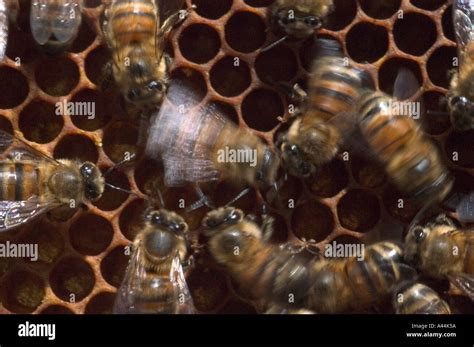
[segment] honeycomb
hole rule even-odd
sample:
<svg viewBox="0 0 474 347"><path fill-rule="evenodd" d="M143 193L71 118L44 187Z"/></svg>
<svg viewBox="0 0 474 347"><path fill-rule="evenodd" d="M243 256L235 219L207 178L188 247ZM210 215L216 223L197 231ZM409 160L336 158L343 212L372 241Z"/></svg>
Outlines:
<svg viewBox="0 0 474 347"><path fill-rule="evenodd" d="M86 0L80 34L64 55L49 57L41 54L35 46L28 27L29 1L21 1L20 29L11 27L6 62L0 65L0 128L26 139L37 148L57 158L77 158L98 163L101 169L106 169L122 158L125 152L137 152L139 129L137 121L115 92L101 90L98 86L102 67L111 57L100 35L100 20L104 5L100 0ZM0 235L0 242L39 243L39 261L0 259L0 313L57 314L110 313L128 261L125 248L135 237L146 202L141 198L107 188L101 200L67 215L50 213L18 229ZM271 81L296 82L304 83L311 61L312 41L284 44L261 54L260 49L276 39L268 29L267 8L274 0L186 0L188 7L194 4L198 7L169 37L169 48L174 58L171 77L176 81L186 81L203 97L217 104L228 117L244 128L250 128L271 145L278 133L287 128L277 119L288 115L286 97L273 87ZM390 93L399 67L405 67L414 72L422 86L415 97L422 97L427 110L440 110L439 101L448 88L448 74L456 53L449 0L335 0L336 9L319 34L342 42L346 54L356 65L368 69L380 90ZM400 239L407 224L417 211L414 207L397 208L398 192L389 184L382 168L362 157L348 162L339 157L324 167L316 176L303 180L288 178L270 212L275 218L274 243L312 238L321 246L334 240L342 243L373 242L382 239ZM214 265L204 251L196 254L196 266L186 275L197 310L203 313L256 313L260 308L221 269ZM474 140L474 132L454 133L446 116L425 113L421 120L425 133L442 147L445 161L456 177L455 190L464 191L474 189L474 155L469 146ZM148 183L162 178L161 166L144 158L133 164L113 170L106 180L117 186L143 193ZM54 104L61 100L95 102L97 117L93 120L54 113ZM228 183L220 182L203 187L217 204L224 204L240 191ZM194 191L186 188L164 190L167 209L176 209L180 197L190 201L196 199ZM236 203L248 213L257 213L262 196L259 192L251 192ZM206 210L202 209L184 215L192 229L196 230ZM456 310L461 312L472 307L463 297L454 296ZM234 57L239 57L239 67L234 65ZM452 159L454 151L460 154L456 161ZM291 198L295 206L286 203Z"/></svg>

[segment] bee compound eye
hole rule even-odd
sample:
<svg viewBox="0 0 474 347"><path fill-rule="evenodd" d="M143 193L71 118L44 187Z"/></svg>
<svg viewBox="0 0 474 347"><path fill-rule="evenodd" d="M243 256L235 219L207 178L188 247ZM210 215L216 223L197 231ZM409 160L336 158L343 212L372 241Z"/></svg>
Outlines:
<svg viewBox="0 0 474 347"><path fill-rule="evenodd" d="M416 228L413 232L415 239L416 242L419 243L423 241L426 237L426 232L421 228Z"/></svg>

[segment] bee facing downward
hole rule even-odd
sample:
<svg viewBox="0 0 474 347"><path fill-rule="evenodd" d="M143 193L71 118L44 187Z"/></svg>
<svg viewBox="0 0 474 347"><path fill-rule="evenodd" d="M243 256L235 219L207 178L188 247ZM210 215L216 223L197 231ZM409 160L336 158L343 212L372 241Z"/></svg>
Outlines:
<svg viewBox="0 0 474 347"><path fill-rule="evenodd" d="M288 38L301 39L305 39L313 35L315 30L319 29L323 24L324 18L334 9L333 0L277 0L271 6L269 10L273 27L276 32L282 32L284 37L264 49L267 50L282 42Z"/></svg>
<svg viewBox="0 0 474 347"><path fill-rule="evenodd" d="M56 54L60 53L69 47L77 36L82 19L82 0L31 0L30 24L32 33L35 40L46 53L51 54Z"/></svg>
<svg viewBox="0 0 474 347"><path fill-rule="evenodd" d="M122 94L127 101L144 108L160 104L166 92L168 81L168 70L170 63L170 58L164 53L165 37L177 23L185 18L186 12L181 10L185 0L135 0L129 1L113 0L105 13L106 18L103 25L103 32L107 42L112 51L112 62L107 65L107 73L113 76L104 76L108 78L113 77Z"/></svg>
<svg viewBox="0 0 474 347"><path fill-rule="evenodd" d="M3 131L0 131L0 147L6 151L2 156L6 155L9 157L0 159L0 231L4 231L18 226L45 212L61 206L71 206L78 207L86 201L93 201L100 198L106 185L103 175L95 164L88 162L80 163L72 160L64 159L55 160L35 150L17 138Z"/></svg>
<svg viewBox="0 0 474 347"><path fill-rule="evenodd" d="M139 314L154 313L166 314L194 313L195 309L185 279L182 265L188 257L188 248L186 236L188 227L183 218L173 212L163 209L151 211L146 214L144 227L135 238L130 262L128 266L122 283L118 291L113 313Z"/></svg>
<svg viewBox="0 0 474 347"><path fill-rule="evenodd" d="M19 5L18 0L0 0L0 63L4 59L7 46L8 37L8 33L9 19L12 23L16 23L17 18L19 10Z"/></svg>
<svg viewBox="0 0 474 347"><path fill-rule="evenodd" d="M452 220L443 215L439 215L434 222L427 223L425 226L416 226L410 230L406 237L405 244L405 259L416 267L425 275L435 279L446 279L459 289L472 300L474 301L474 234L470 231L462 230L457 227Z"/></svg>
<svg viewBox="0 0 474 347"><path fill-rule="evenodd" d="M460 64L458 72L453 75L450 88L448 95L448 107L454 128L462 131L474 128L474 85L471 83L474 78L474 42L473 38L474 18L474 4L468 0L455 0L453 4L453 20L458 48Z"/></svg>

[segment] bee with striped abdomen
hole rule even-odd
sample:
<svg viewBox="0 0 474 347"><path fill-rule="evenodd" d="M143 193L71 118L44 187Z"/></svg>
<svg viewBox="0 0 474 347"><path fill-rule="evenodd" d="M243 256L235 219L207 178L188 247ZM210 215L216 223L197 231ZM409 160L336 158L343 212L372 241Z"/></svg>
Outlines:
<svg viewBox="0 0 474 347"><path fill-rule="evenodd" d="M112 52L112 62L107 65L108 74L112 75L123 96L128 101L144 108L159 105L165 95L168 84L168 70L171 59L164 53L166 36L177 23L185 18L187 12L181 10L185 0L132 0L128 1L120 0L113 0L105 13L105 20L103 26L103 33ZM112 76L104 76L109 79Z"/></svg>
<svg viewBox="0 0 474 347"><path fill-rule="evenodd" d="M77 36L82 19L82 0L31 0L30 25L32 34L37 44L48 54L56 54L60 53L69 47Z"/></svg>
<svg viewBox="0 0 474 347"><path fill-rule="evenodd" d="M308 92L307 97L301 89L295 86L296 97L301 100L302 109L281 141L280 146L285 167L293 174L297 176L307 176L314 172L320 166L330 161L336 156L345 134L342 133L346 124L346 119L341 119L340 115L351 111L361 94L364 86L371 86L370 77L363 71L348 64L346 59L334 52L340 49L339 44L332 40L318 39L317 43L321 49L315 60L309 79Z"/></svg>
<svg viewBox="0 0 474 347"><path fill-rule="evenodd" d="M453 3L453 22L455 30L460 62L458 71L453 75L448 96L448 107L454 128L462 131L474 128L474 89L472 82L474 75L474 42L473 38L474 18L474 5L472 1L466 0L455 0Z"/></svg>
<svg viewBox="0 0 474 347"><path fill-rule="evenodd" d="M16 23L17 18L19 10L19 5L18 0L0 0L0 62L4 60L7 46L8 38L9 21Z"/></svg>
<svg viewBox="0 0 474 347"><path fill-rule="evenodd" d="M122 283L118 290L113 313L140 314L154 313L167 314L190 314L195 312L193 301L184 277L183 264L188 257L187 225L182 217L171 211L161 209L146 213L144 228L139 232L133 243L133 252Z"/></svg>
<svg viewBox="0 0 474 347"><path fill-rule="evenodd" d="M267 187L274 184L279 166L279 156L259 137L250 131L241 129L225 117L219 109L213 105L186 106L190 103L194 105L199 104L198 100L190 101L196 97L196 92L187 86L178 83L171 85L168 94L160 109L152 118L146 146L146 155L151 158L161 160L165 167L165 186L179 186L189 183L196 183L216 180L220 178L224 178L237 184L248 185L258 187Z"/></svg>
<svg viewBox="0 0 474 347"><path fill-rule="evenodd" d="M441 201L451 190L453 181L441 157L439 150L435 145L423 132L421 128L414 118L414 114L409 114L409 109L402 107L393 107L403 104L402 100L414 94L419 87L415 77L410 71L402 68L396 79L393 98L382 92L366 91L359 100L356 114L358 118L359 127L364 138L377 159L382 162L388 175L400 191L407 194L416 201L428 205L432 203Z"/></svg>
<svg viewBox="0 0 474 347"><path fill-rule="evenodd" d="M289 38L296 39L305 39L313 35L315 31L321 27L325 18L334 8L333 0L276 0L269 9L272 24L274 31L283 33L283 37L264 49L267 50L279 44Z"/></svg>
<svg viewBox="0 0 474 347"><path fill-rule="evenodd" d="M456 226L452 220L443 215L439 215L434 222L429 222L424 226L418 225L412 228L407 235L405 241L405 259L419 269L421 273L435 279L447 279L472 300L474 300L474 232L467 230L462 230Z"/></svg>
<svg viewBox="0 0 474 347"><path fill-rule="evenodd" d="M451 310L448 304L432 289L426 285L418 282L414 283L408 282L407 283L399 287L395 293L392 301L395 313L400 314L451 314Z"/></svg>

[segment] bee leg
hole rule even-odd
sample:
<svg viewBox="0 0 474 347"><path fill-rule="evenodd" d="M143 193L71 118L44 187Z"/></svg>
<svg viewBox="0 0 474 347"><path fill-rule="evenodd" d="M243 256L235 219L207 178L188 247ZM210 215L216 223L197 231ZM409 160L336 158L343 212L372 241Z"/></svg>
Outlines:
<svg viewBox="0 0 474 347"><path fill-rule="evenodd" d="M106 90L110 88L114 81L113 75L113 71L112 62L110 61L102 67L101 76L99 81L99 85L100 85L102 90Z"/></svg>
<svg viewBox="0 0 474 347"><path fill-rule="evenodd" d="M261 226L262 234L262 240L265 242L269 242L273 236L274 226L275 219L267 213L267 206L266 204L262 204L261 208L262 212L262 222Z"/></svg>
<svg viewBox="0 0 474 347"><path fill-rule="evenodd" d="M191 255L185 260L181 263L182 267L183 267L183 271L186 272L190 269L194 268L195 264L195 259L193 255Z"/></svg>
<svg viewBox="0 0 474 347"><path fill-rule="evenodd" d="M447 225L452 227L455 228L456 226L452 220L445 214L441 214L437 216L435 220L435 224L442 225Z"/></svg>

